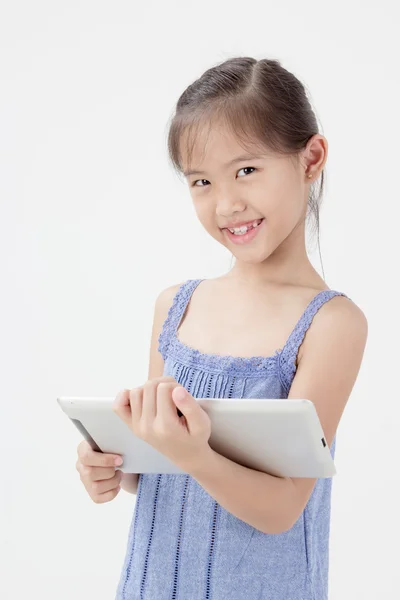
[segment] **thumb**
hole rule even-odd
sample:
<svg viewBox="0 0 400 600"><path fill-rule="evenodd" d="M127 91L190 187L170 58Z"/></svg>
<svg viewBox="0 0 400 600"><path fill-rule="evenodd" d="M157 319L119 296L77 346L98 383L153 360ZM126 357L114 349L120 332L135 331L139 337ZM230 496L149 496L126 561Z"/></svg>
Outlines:
<svg viewBox="0 0 400 600"><path fill-rule="evenodd" d="M172 392L172 398L176 406L184 414L189 432L194 435L202 432L208 421L208 415L200 406L187 390L181 386L175 387Z"/></svg>
<svg viewBox="0 0 400 600"><path fill-rule="evenodd" d="M185 388L181 386L178 386L173 389L172 396L175 403L177 407L185 407L189 406L188 397L190 396Z"/></svg>

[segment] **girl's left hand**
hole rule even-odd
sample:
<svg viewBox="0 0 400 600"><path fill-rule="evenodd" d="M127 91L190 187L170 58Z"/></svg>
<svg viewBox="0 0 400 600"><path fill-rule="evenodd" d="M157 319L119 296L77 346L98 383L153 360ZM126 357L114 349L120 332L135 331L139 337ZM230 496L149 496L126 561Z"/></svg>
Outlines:
<svg viewBox="0 0 400 600"><path fill-rule="evenodd" d="M151 445L163 454L184 471L188 473L205 464L211 448L208 443L211 433L211 422L208 415L191 395L173 377L161 377L147 381L143 386L129 390L124 390L118 393L113 405L113 411L129 426L133 433ZM177 408L182 412L184 416L178 416Z"/></svg>

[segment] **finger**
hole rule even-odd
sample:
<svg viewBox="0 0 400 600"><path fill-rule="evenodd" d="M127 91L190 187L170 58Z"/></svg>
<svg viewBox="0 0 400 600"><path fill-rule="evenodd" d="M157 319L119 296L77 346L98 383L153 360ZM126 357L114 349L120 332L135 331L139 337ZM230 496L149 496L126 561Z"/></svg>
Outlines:
<svg viewBox="0 0 400 600"><path fill-rule="evenodd" d="M172 399L172 390L178 385L176 382L172 383L168 382L161 382L157 388L157 419L167 428L172 427L176 424L178 416L176 407Z"/></svg>
<svg viewBox="0 0 400 600"><path fill-rule="evenodd" d="M143 390L142 386L137 388L134 388L130 390L129 396L131 416L131 425L138 426L141 419L142 414L143 400Z"/></svg>
<svg viewBox="0 0 400 600"><path fill-rule="evenodd" d="M130 427L132 422L131 407L130 398L131 390L125 389L118 393L113 403L112 408L115 413Z"/></svg>
<svg viewBox="0 0 400 600"><path fill-rule="evenodd" d="M142 402L142 420L149 426L154 420L156 416L157 412L157 388L160 383L167 383L174 384L178 385L177 381L171 376L160 376L147 381L142 388L144 392Z"/></svg>
<svg viewBox="0 0 400 600"><path fill-rule="evenodd" d="M157 382L153 379L146 382L143 387L142 410L141 416L142 424L145 429L149 430L153 423L156 415L156 408Z"/></svg>
<svg viewBox="0 0 400 600"><path fill-rule="evenodd" d="M178 382L173 377L169 376L155 377L146 381L143 387L142 412L141 418L149 425L154 421L157 413L157 388L160 383L173 383L178 386Z"/></svg>
<svg viewBox="0 0 400 600"><path fill-rule="evenodd" d="M176 383L175 388L179 385L177 381L174 377L170 376L164 376L162 377L155 378L151 381L153 381L161 383ZM183 414L180 410L176 408L177 413L179 417L183 417ZM156 406L156 411L157 409L157 404Z"/></svg>
<svg viewBox="0 0 400 600"><path fill-rule="evenodd" d="M114 499L119 493L121 489L121 486L118 486L118 487L105 493L98 495L91 495L92 500L97 504L102 504L110 501Z"/></svg>
<svg viewBox="0 0 400 600"><path fill-rule="evenodd" d="M112 478L105 480L94 481L91 486L92 492L98 495L107 492L116 488L120 483L121 479L121 475L118 473L114 473L114 475Z"/></svg>
<svg viewBox="0 0 400 600"><path fill-rule="evenodd" d="M121 471L111 467L106 468L102 467L96 467L86 466L82 465L79 471L81 475L81 478L86 479L91 482L112 479L117 473L121 473Z"/></svg>
<svg viewBox="0 0 400 600"><path fill-rule="evenodd" d="M79 444L77 448L77 450L78 456L79 456L86 450L91 448L87 440L83 439Z"/></svg>
<svg viewBox="0 0 400 600"><path fill-rule="evenodd" d="M116 454L104 453L92 450L90 446L84 446L79 455L79 459L82 464L87 466L91 466L108 467L115 466L116 459L121 458L120 455Z"/></svg>
<svg viewBox="0 0 400 600"><path fill-rule="evenodd" d="M142 400L141 387L130 390L125 389L118 393L113 404L113 410L130 428L133 423L139 423L142 413ZM163 376L158 378L154 378L152 381L158 382L159 381L164 381L177 382L172 376ZM133 414L132 411L132 406L133 408Z"/></svg>

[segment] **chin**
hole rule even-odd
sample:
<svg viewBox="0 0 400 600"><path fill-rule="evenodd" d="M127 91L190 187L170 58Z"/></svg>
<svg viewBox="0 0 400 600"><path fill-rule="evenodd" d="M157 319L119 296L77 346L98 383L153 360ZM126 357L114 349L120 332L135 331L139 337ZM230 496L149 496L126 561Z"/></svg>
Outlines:
<svg viewBox="0 0 400 600"><path fill-rule="evenodd" d="M216 232L208 230L208 232L213 238L224 246L236 259L241 261L241 262L254 265L263 263L272 254L266 247L266 240L261 238L261 239L252 244L240 246L236 246L227 242L224 233L221 231Z"/></svg>
<svg viewBox="0 0 400 600"><path fill-rule="evenodd" d="M230 247L227 247L235 258L243 263L254 265L260 264L267 260L271 254L270 252L263 251L260 249L257 250L256 248L246 250L244 249L235 249L234 253Z"/></svg>

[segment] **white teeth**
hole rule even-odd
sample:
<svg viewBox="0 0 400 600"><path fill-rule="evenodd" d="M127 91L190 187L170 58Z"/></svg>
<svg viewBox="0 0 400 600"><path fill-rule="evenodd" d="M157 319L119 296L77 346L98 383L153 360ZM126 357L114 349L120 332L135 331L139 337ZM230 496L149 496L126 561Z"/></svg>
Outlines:
<svg viewBox="0 0 400 600"><path fill-rule="evenodd" d="M238 235L244 235L249 229L257 227L261 221L262 220L255 220L251 225L247 226L243 226L239 228L235 228L231 229L229 227L229 231L231 231L231 233Z"/></svg>
<svg viewBox="0 0 400 600"><path fill-rule="evenodd" d="M242 234L246 233L248 229L247 226L243 226L239 228L230 229L231 232L237 234Z"/></svg>

